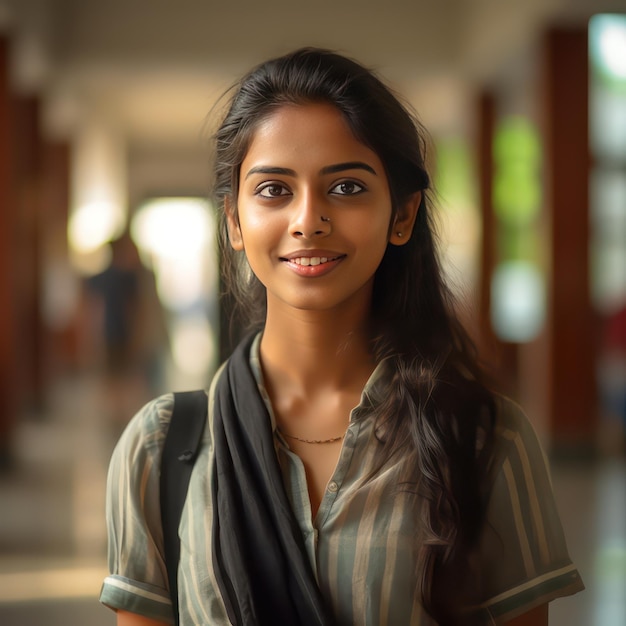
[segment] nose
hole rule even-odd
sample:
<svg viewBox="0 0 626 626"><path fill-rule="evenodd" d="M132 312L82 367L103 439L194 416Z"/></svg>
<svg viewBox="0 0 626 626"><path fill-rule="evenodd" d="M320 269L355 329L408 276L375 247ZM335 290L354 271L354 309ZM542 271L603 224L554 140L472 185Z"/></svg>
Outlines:
<svg viewBox="0 0 626 626"><path fill-rule="evenodd" d="M294 203L293 210L294 211L290 226L290 232L294 237L306 239L325 236L331 233L331 224L329 216L328 218L329 211L325 209L325 205L323 201L310 192L302 195L298 202Z"/></svg>

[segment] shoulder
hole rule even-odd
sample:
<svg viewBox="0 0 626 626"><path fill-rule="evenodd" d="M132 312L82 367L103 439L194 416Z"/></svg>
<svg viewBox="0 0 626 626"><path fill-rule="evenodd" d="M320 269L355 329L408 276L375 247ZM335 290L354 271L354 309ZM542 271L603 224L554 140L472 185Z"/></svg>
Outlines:
<svg viewBox="0 0 626 626"><path fill-rule="evenodd" d="M162 448L169 425L174 405L174 393L169 393L160 396L148 402L135 414L126 427L116 447L114 457L121 449L135 457L141 450L150 455Z"/></svg>
<svg viewBox="0 0 626 626"><path fill-rule="evenodd" d="M157 397L147 403L132 417L124 431L117 445L116 450L120 448L134 456L142 449L148 454L157 454L162 449L168 430L175 404L175 393L171 392ZM213 377L210 387L203 392L208 395L209 407L209 418L211 418L216 384L224 368L223 364Z"/></svg>
<svg viewBox="0 0 626 626"><path fill-rule="evenodd" d="M495 457L502 459L512 454L515 450L519 453L524 450L528 453L540 454L542 462L545 462L542 446L534 426L520 405L509 398L501 395L495 395L496 414L495 431Z"/></svg>
<svg viewBox="0 0 626 626"><path fill-rule="evenodd" d="M505 396L495 396L496 414L492 454L487 485L492 498L509 500L517 498L520 493L527 493L530 500L525 503L529 505L539 498L553 499L549 462L541 442L533 425L520 405Z"/></svg>

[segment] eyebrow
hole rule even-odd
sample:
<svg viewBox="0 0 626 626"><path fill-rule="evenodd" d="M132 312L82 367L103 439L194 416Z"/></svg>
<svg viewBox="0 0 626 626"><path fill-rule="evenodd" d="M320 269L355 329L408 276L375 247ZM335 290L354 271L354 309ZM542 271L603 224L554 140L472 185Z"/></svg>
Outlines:
<svg viewBox="0 0 626 626"><path fill-rule="evenodd" d="M247 173L245 177L246 179L254 174L272 174L292 176L295 178L296 174L295 170L287 168L267 166L257 166L250 169Z"/></svg>
<svg viewBox="0 0 626 626"><path fill-rule="evenodd" d="M378 175L372 167L366 163L357 161L349 162L335 164L323 167L320 171L321 175L334 174L349 170L358 169L364 170L374 175ZM245 176L246 179L254 174L270 174L290 176L294 177L297 175L295 170L287 168L270 166L257 166L250 169Z"/></svg>
<svg viewBox="0 0 626 626"><path fill-rule="evenodd" d="M364 170L374 175L378 175L372 167L366 163L358 161L353 162L340 163L323 167L320 173L325 174L331 174L338 173L343 171L355 169L359 169Z"/></svg>

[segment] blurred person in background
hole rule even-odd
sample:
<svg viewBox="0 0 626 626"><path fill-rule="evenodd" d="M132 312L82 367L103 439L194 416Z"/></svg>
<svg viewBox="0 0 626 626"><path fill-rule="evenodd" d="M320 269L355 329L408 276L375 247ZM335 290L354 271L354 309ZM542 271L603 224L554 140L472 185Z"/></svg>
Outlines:
<svg viewBox="0 0 626 626"><path fill-rule="evenodd" d="M157 295L154 274L142 264L137 248L128 232L110 243L111 259L107 267L99 273L88 278L85 285L87 335L88 351L100 374L103 385L102 399L115 440L132 414L148 398L159 392L162 383L161 374L164 347L166 343L164 313Z"/></svg>
<svg viewBox="0 0 626 626"><path fill-rule="evenodd" d="M161 453L173 407L173 395L164 395L145 406L130 423L113 453L108 480L107 512L110 574L102 586L101 601L117 611L118 626L190 625L405 625L500 624L546 626L550 600L582 590L583 584L568 555L544 457L534 431L519 407L490 388L441 277L433 230L423 127L382 81L358 63L325 50L303 49L255 67L233 90L225 117L216 134L215 201L221 212L222 267L228 284L253 329L216 375L208 393L208 417L179 526L180 548L176 597L170 597L160 515L159 484Z"/></svg>

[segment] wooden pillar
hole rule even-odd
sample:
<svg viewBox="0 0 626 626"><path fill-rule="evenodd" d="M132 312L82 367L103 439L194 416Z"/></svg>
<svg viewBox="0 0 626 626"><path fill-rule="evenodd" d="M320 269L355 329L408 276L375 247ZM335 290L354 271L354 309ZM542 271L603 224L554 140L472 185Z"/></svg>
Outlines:
<svg viewBox="0 0 626 626"><path fill-rule="evenodd" d="M42 239L41 218L44 206L41 201L42 161L43 143L40 122L40 104L38 96L22 96L14 99L15 105L12 145L15 174L17 221L16 273L18 290L18 317L20 344L20 368L23 378L21 386L21 404L23 409L39 411L43 407L44 387L42 361L44 332L41 313L42 271Z"/></svg>
<svg viewBox="0 0 626 626"><path fill-rule="evenodd" d="M549 287L549 402L548 427L554 454L592 452L596 426L597 402L594 370L596 357L592 338L593 316L590 298L589 247L589 188L588 91L588 57L586 28L574 30L552 30L546 35L545 58L545 127L547 162L547 203L551 213L551 281Z"/></svg>
<svg viewBox="0 0 626 626"><path fill-rule="evenodd" d="M0 469L8 468L11 451L11 436L15 422L16 402L16 372L15 361L16 351L15 320L13 308L15 300L13 266L13 253L15 208L13 194L13 172L11 160L11 127L12 107L9 83L9 43L7 38L0 33L0 300L1 304L0 309Z"/></svg>
<svg viewBox="0 0 626 626"><path fill-rule="evenodd" d="M479 203L482 221L482 229L478 318L479 337L478 342L482 356L491 368L493 376L506 392L513 395L517 395L517 345L500 341L494 332L491 320L491 307L492 303L491 290L492 276L498 264L498 240L497 223L493 203L494 158L493 149L497 117L495 96L490 92L483 90L478 99L478 113L477 156L479 191Z"/></svg>
<svg viewBox="0 0 626 626"><path fill-rule="evenodd" d="M493 143L495 124L495 102L492 93L484 92L478 98L478 135L477 139L479 196L479 200L482 223L481 256L480 269L479 317L480 341L482 351L491 362L495 360L495 347L496 339L490 322L491 298L491 277L496 264L495 225L492 196L493 176L494 171L493 158Z"/></svg>

